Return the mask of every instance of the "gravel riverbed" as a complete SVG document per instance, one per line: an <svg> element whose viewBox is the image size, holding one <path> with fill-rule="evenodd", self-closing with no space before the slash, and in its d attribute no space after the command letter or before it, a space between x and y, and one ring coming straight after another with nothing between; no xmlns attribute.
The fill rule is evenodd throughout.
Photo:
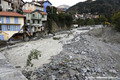
<svg viewBox="0 0 120 80"><path fill-rule="evenodd" d="M120 49L120 44L112 43L103 41L101 37L98 38L93 36L86 33L84 33L89 31L90 30L85 30L89 28L83 30L80 28L75 28L77 29L73 29L70 31L65 31L57 33L56 32L56 36L50 38L41 40L24 43L18 45L19 47L12 48L11 50L7 50L2 52L14 66L23 66L22 70L21 68L23 74L30 80L119 80L120 74ZM33 61L34 65L31 69L30 67L26 68L24 67L26 63L25 64L28 55L33 48L36 49L40 50L42 55L37 61ZM13 54L15 56L12 58ZM58 39L59 40L54 40L54 39ZM24 51L20 51L24 49Z"/></svg>

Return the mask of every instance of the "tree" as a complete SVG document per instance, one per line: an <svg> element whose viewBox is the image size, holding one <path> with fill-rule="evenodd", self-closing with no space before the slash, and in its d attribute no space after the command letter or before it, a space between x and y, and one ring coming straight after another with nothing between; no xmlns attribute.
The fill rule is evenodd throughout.
<svg viewBox="0 0 120 80"><path fill-rule="evenodd" d="M90 19L87 23L87 25L95 25L94 19Z"/></svg>
<svg viewBox="0 0 120 80"><path fill-rule="evenodd" d="M101 24L105 25L105 23L107 20L107 18L103 15L102 14L99 18L99 20L101 23Z"/></svg>
<svg viewBox="0 0 120 80"><path fill-rule="evenodd" d="M79 26L84 26L85 24L85 20L83 19L79 19L77 23L78 23Z"/></svg>
<svg viewBox="0 0 120 80"><path fill-rule="evenodd" d="M116 13L115 13L112 18L112 22L115 26L115 29L118 31L120 31L120 12Z"/></svg>

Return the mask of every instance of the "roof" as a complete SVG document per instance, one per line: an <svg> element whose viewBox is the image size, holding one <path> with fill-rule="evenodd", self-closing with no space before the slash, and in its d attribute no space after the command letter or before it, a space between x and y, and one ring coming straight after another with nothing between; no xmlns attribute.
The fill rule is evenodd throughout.
<svg viewBox="0 0 120 80"><path fill-rule="evenodd" d="M45 2L49 2L52 6L52 3L51 2L47 0L48 1L43 1Z"/></svg>
<svg viewBox="0 0 120 80"><path fill-rule="evenodd" d="M60 8L57 8L57 10L61 12L66 12Z"/></svg>
<svg viewBox="0 0 120 80"><path fill-rule="evenodd" d="M25 17L25 16L15 12L0 12L0 16L5 16L18 17Z"/></svg>
<svg viewBox="0 0 120 80"><path fill-rule="evenodd" d="M40 4L40 3L36 4L34 2L25 2L22 6L23 6L28 3L28 4L32 4L32 5L39 6L39 7L43 7L43 5ZM39 4L39 5L38 5Z"/></svg>
<svg viewBox="0 0 120 80"><path fill-rule="evenodd" d="M43 15L47 15L47 13L40 10L36 10L30 13L38 12Z"/></svg>
<svg viewBox="0 0 120 80"><path fill-rule="evenodd" d="M22 12L27 13L31 13L33 11L29 10L25 10Z"/></svg>
<svg viewBox="0 0 120 80"><path fill-rule="evenodd" d="M45 12L40 12L41 14L46 15L48 14Z"/></svg>
<svg viewBox="0 0 120 80"><path fill-rule="evenodd" d="M37 1L37 2L42 4L46 2L50 3L52 6L52 3L51 2L47 0L48 1Z"/></svg>

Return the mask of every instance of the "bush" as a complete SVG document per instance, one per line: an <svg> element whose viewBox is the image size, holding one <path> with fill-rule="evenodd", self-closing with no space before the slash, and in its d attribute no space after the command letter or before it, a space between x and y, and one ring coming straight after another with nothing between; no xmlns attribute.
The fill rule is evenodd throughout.
<svg viewBox="0 0 120 80"><path fill-rule="evenodd" d="M112 18L112 22L115 26L115 29L118 31L120 31L120 12L116 13L115 13Z"/></svg>
<svg viewBox="0 0 120 80"><path fill-rule="evenodd" d="M95 25L94 19L90 19L87 23L87 25Z"/></svg>
<svg viewBox="0 0 120 80"><path fill-rule="evenodd" d="M31 64L32 59L38 59L38 57L41 57L40 51L39 51L35 49L33 49L28 56L27 62L26 66L31 66L32 68L33 64L32 62Z"/></svg>

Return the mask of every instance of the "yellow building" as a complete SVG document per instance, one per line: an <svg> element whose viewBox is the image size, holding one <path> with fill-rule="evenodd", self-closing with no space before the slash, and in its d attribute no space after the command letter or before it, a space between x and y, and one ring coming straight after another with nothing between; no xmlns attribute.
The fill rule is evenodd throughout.
<svg viewBox="0 0 120 80"><path fill-rule="evenodd" d="M24 24L24 17L26 16L13 12L0 12L0 39L3 40L7 40L11 37L13 36L11 35L15 35L14 34L19 32L23 26Z"/></svg>
<svg viewBox="0 0 120 80"><path fill-rule="evenodd" d="M29 10L33 11L38 10L44 11L44 9L42 5L42 4L35 2L28 2L24 3L24 4L22 8L24 10Z"/></svg>

